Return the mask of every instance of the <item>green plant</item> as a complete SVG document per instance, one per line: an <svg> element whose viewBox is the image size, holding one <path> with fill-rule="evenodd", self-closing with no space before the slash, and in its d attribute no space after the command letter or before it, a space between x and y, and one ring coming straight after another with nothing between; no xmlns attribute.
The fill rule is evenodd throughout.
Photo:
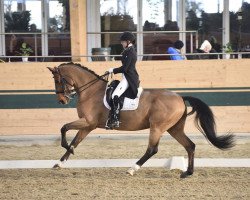
<svg viewBox="0 0 250 200"><path fill-rule="evenodd" d="M223 48L226 54L227 53L232 53L233 52L232 45L229 43L228 43L224 46L223 47Z"/></svg>
<svg viewBox="0 0 250 200"><path fill-rule="evenodd" d="M19 50L21 51L17 52L22 56L29 56L32 52L33 54L33 52L32 48L28 47L27 43L24 42L24 44L23 42Z"/></svg>

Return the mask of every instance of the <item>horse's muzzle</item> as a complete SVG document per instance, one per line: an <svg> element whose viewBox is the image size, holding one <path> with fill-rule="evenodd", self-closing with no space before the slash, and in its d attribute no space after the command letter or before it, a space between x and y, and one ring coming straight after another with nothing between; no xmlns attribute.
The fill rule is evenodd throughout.
<svg viewBox="0 0 250 200"><path fill-rule="evenodd" d="M60 94L57 96L58 102L59 103L64 105L69 103L69 99L65 96Z"/></svg>
<svg viewBox="0 0 250 200"><path fill-rule="evenodd" d="M67 103L62 100L57 101L61 104L63 104L63 105Z"/></svg>

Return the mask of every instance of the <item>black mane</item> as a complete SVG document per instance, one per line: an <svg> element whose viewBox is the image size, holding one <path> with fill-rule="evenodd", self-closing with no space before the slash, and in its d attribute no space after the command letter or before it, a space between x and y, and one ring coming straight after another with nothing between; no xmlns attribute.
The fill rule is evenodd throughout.
<svg viewBox="0 0 250 200"><path fill-rule="evenodd" d="M79 63L70 62L68 63L63 63L58 66L58 68L62 67L63 66L72 65L79 68L79 69L90 72L92 74L97 77L97 78L106 82L108 82L107 80L103 78L104 77L97 74L92 70L91 70L88 68L84 66L83 66Z"/></svg>

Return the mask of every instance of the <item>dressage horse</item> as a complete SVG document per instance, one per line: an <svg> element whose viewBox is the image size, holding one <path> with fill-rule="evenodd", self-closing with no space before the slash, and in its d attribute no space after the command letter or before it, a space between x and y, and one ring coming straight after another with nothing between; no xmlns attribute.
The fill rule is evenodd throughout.
<svg viewBox="0 0 250 200"><path fill-rule="evenodd" d="M187 116L196 113L195 119L195 123L200 132L206 137L211 144L220 149L228 149L234 146L234 135L230 134L219 136L216 135L214 116L210 108L205 103L198 99L193 97L183 97L173 92L163 89L145 89L141 95L138 108L132 111L121 111L120 117L121 125L115 130L120 130L133 131L145 129L150 129L148 145L146 152L127 172L132 175L151 157L157 153L160 139L164 132L166 131L182 145L186 150L188 154L188 166L187 170L181 174L182 178L192 175L194 170L194 162L195 144L188 138L184 132L185 123ZM105 124L108 117L109 111L104 105L103 100L107 83L107 74L100 76L86 67L73 63L66 63L54 68L47 68L52 72L55 84L55 89L57 96L58 102L62 104L68 104L73 95L78 95L77 108L79 119L70 123L63 125L61 129L61 146L67 150L58 163L54 167L62 167L63 163L68 160L70 154L74 154L74 148L93 130L97 128L105 129ZM78 130L78 132L69 146L66 139L66 132L69 130ZM185 102L189 102L192 109L191 113L187 113L187 107Z"/></svg>

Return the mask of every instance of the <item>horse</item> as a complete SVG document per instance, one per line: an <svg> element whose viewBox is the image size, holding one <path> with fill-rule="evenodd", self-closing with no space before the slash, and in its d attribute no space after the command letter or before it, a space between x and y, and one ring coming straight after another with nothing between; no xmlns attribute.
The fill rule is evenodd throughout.
<svg viewBox="0 0 250 200"><path fill-rule="evenodd" d="M234 145L234 134L228 134L217 136L216 129L216 125L213 113L207 104L197 98L189 96L181 96L173 92L166 89L144 89L140 97L138 109L130 111L121 111L120 118L121 123L119 128L115 128L116 130L133 131L148 129L150 130L148 142L148 146L145 153L127 172L132 175L141 168L146 161L158 152L158 147L161 136L166 131L184 147L188 155L188 165L187 170L181 173L180 177L185 178L193 174L194 170L194 161L195 145L186 135L184 131L185 123L187 116L196 113L194 121L198 129L206 138L211 144L220 149L231 149ZM58 102L62 104L68 104L75 94L78 96L77 105L78 120L65 124L61 127L61 146L65 148L66 152L61 158L58 163L54 165L54 168L61 168L68 159L70 154L74 154L74 148L93 130L97 128L105 129L105 125L110 111L104 106L103 99L108 82L108 72L101 76L86 67L76 63L65 63L53 68L47 67L52 73L54 78L55 90ZM69 145L67 142L66 134L70 130L79 130ZM192 111L188 113L186 102L188 102L192 108Z"/></svg>

